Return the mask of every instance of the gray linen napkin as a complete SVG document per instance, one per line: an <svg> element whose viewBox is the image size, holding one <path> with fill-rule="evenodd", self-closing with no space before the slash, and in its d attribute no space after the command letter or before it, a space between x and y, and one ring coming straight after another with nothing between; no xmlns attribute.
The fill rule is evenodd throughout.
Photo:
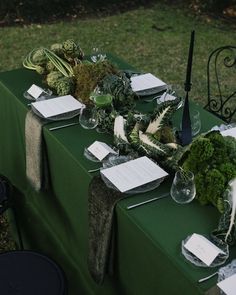
<svg viewBox="0 0 236 295"><path fill-rule="evenodd" d="M89 187L88 207L89 227L89 240L88 263L88 268L91 275L95 282L102 285L106 272L107 273L112 276L114 265L114 237L115 231L113 230L114 218L114 209L117 202L126 196L119 192L112 189L108 188L103 181L100 176L95 176L92 180Z"/></svg>
<svg viewBox="0 0 236 295"><path fill-rule="evenodd" d="M26 116L25 123L25 136L26 158L26 175L30 183L35 190L39 191L47 188L48 184L48 168L46 158L45 144L43 139L42 130L43 125L48 121L42 119L34 114L32 110L29 110Z"/></svg>

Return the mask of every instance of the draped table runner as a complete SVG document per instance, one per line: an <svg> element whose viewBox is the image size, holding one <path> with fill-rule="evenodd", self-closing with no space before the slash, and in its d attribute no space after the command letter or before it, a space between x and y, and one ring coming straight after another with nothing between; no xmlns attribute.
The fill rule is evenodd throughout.
<svg viewBox="0 0 236 295"><path fill-rule="evenodd" d="M41 118L34 114L35 113L31 110L27 112L25 123L25 135L26 157L26 174L29 181L33 188L37 191L43 190L47 188L49 180L48 165L46 153L45 144L43 137L42 132L43 125L47 123L47 120Z"/></svg>
<svg viewBox="0 0 236 295"><path fill-rule="evenodd" d="M88 207L89 229L89 241L88 264L89 270L91 275L95 281L99 284L103 283L105 275L108 274L112 275L114 271L114 238L115 232L113 227L114 219L114 210L116 203L120 200L126 196L119 192L109 188L108 189L99 175L99 176L93 178L90 184L89 191Z"/></svg>

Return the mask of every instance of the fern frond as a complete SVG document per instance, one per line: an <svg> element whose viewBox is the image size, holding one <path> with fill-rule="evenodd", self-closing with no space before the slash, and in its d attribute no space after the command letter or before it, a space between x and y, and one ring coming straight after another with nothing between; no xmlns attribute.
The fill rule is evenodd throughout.
<svg viewBox="0 0 236 295"><path fill-rule="evenodd" d="M145 133L155 134L158 130L166 124L171 117L174 112L175 112L177 108L177 103L175 102L169 101L160 105L158 109L156 110L156 114L154 120L151 121L148 126Z"/></svg>
<svg viewBox="0 0 236 295"><path fill-rule="evenodd" d="M132 146L137 147L138 147L139 143L139 137L140 123L138 122L136 122L135 125L132 130L130 134L129 135L130 142Z"/></svg>
<svg viewBox="0 0 236 295"><path fill-rule="evenodd" d="M123 116L120 115L116 117L114 123L114 134L115 138L117 141L121 141L122 144L126 143L129 144L129 142L126 136L125 125L126 121L123 117Z"/></svg>
<svg viewBox="0 0 236 295"><path fill-rule="evenodd" d="M169 152L171 152L171 148L169 147L165 144L163 144L155 139L151 134L144 133L141 131L139 131L139 135L140 145L144 147L148 152L149 155L155 157L159 156L163 156L168 155Z"/></svg>

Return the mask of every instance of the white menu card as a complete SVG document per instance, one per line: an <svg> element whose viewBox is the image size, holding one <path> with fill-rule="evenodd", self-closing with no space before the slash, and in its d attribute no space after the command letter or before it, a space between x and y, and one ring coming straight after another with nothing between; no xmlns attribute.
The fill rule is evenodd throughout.
<svg viewBox="0 0 236 295"><path fill-rule="evenodd" d="M39 96L45 91L43 89L38 86L34 84L30 85L32 86L27 90L27 93L31 95L32 97L36 99L40 97Z"/></svg>
<svg viewBox="0 0 236 295"><path fill-rule="evenodd" d="M33 107L44 117L47 118L58 115L77 110L79 110L83 105L71 95L65 95L67 96L62 96L41 101L39 101L32 103Z"/></svg>
<svg viewBox="0 0 236 295"><path fill-rule="evenodd" d="M131 77L131 86L133 91L136 92L154 88L160 88L159 92L160 91L163 91L161 90L166 89L166 83L161 80L150 73L146 73L148 74L144 74L136 76Z"/></svg>
<svg viewBox="0 0 236 295"><path fill-rule="evenodd" d="M224 255L224 252L206 238L204 236L194 233L184 245L185 248L192 253L209 267L211 264L218 255L218 254L223 253Z"/></svg>
<svg viewBox="0 0 236 295"><path fill-rule="evenodd" d="M107 155L111 153L112 154L118 154L112 148L105 143L104 142L96 141L88 147L87 150L92 154L99 160L102 161Z"/></svg>
<svg viewBox="0 0 236 295"><path fill-rule="evenodd" d="M119 191L124 192L140 186L166 176L169 174L166 172L147 157L145 156L111 167L111 168L104 169L100 171L108 180L114 184Z"/></svg>
<svg viewBox="0 0 236 295"><path fill-rule="evenodd" d="M218 283L217 284L218 287L227 295L235 295L236 293L236 274L233 275Z"/></svg>

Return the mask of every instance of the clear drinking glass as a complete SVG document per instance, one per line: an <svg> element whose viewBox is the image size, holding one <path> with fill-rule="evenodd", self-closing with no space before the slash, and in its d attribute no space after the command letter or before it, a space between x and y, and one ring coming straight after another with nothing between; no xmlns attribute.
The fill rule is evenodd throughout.
<svg viewBox="0 0 236 295"><path fill-rule="evenodd" d="M88 106L81 108L80 113L79 122L82 127L86 129L93 129L97 127L98 123L98 118L96 108Z"/></svg>
<svg viewBox="0 0 236 295"><path fill-rule="evenodd" d="M200 131L201 129L201 121L200 114L198 110L193 110L191 111L190 112L191 126L192 132L192 136L196 136Z"/></svg>
<svg viewBox="0 0 236 295"><path fill-rule="evenodd" d="M185 204L191 202L194 198L196 194L196 189L194 181L194 174L190 171L186 172L178 171L175 174L171 188L170 193L173 200L180 204Z"/></svg>
<svg viewBox="0 0 236 295"><path fill-rule="evenodd" d="M99 48L95 47L92 49L91 56L91 60L95 63L100 61L104 61L106 59L106 55L107 54L103 53L102 52Z"/></svg>
<svg viewBox="0 0 236 295"><path fill-rule="evenodd" d="M197 135L200 132L201 128L201 120L199 111L194 109L195 110L190 110L190 115L191 125L192 135L193 137ZM182 130L182 122L180 122L180 130Z"/></svg>

